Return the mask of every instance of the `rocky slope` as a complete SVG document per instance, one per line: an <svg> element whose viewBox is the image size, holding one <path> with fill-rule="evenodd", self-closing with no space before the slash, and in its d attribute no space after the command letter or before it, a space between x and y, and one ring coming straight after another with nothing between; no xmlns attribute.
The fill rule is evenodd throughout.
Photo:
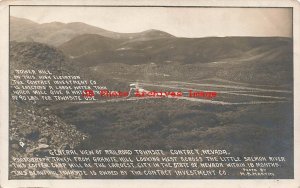
<svg viewBox="0 0 300 188"><path fill-rule="evenodd" d="M33 103L27 100L25 101L19 100L15 101L10 99L9 130L9 139L10 157L41 157L49 155L48 152L52 149L72 149L79 145L84 139L88 138L88 135L78 130L75 125L69 124L54 114L54 112L49 109L49 103ZM12 79L16 75L15 69L36 70L41 69L48 70L57 75L77 75L77 72L66 64L67 58L58 50L43 44L35 43L31 42L27 43L18 43L12 42L10 48L10 78ZM52 168L42 168L38 167L30 170L48 170ZM34 177L31 174L20 178ZM11 84L10 92L13 93L14 88ZM10 176L10 178L17 178L15 176ZM44 176L47 178L54 176ZM62 178L62 176L58 176L57 178ZM13 170L13 166L9 166Z"/></svg>

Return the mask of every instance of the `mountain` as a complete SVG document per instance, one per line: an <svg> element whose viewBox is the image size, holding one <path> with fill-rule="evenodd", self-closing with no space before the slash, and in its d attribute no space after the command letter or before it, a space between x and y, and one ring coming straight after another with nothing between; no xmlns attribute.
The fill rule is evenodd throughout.
<svg viewBox="0 0 300 188"><path fill-rule="evenodd" d="M140 40L146 40L156 38L169 37L173 36L167 33L154 30L150 30L139 33L120 33L109 31L93 26L84 23L78 22L67 23L55 22L39 24L31 21L27 19L14 17L10 16L10 40L20 42L37 42L44 43L49 45L58 46L79 35L86 34L97 34L106 37L115 39Z"/></svg>
<svg viewBox="0 0 300 188"><path fill-rule="evenodd" d="M43 43L63 54L67 64L76 70L85 71L90 75L102 80L120 80L124 81L141 79L149 81L156 80L182 80L189 81L205 79L221 79L246 83L259 84L283 84L292 83L293 75L293 43L291 38L279 37L218 37L196 38L183 38L175 37L163 31L153 29L138 33L118 33L105 30L79 22L64 24L66 23L55 22L40 24L33 22L29 20L11 17L11 41L26 41ZM51 50L48 52L41 52L47 61L56 56L48 54ZM28 53L34 53L38 47L33 47ZM19 49L19 52L23 53L23 51ZM21 43L18 46L22 45L26 45Z"/></svg>

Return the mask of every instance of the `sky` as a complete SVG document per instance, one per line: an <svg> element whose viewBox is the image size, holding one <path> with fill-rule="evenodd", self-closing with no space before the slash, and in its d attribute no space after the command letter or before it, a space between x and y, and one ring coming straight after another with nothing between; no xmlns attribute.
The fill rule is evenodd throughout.
<svg viewBox="0 0 300 188"><path fill-rule="evenodd" d="M35 22L42 23L47 23L55 21L66 23L73 22L81 22L115 32L126 33L130 33L139 32L152 29L162 30L178 37L187 37L192 38L216 36L220 37L229 36L273 36L292 37L292 9L288 8L198 8L150 7L66 7L44 6L10 6L10 16L19 17L29 19Z"/></svg>

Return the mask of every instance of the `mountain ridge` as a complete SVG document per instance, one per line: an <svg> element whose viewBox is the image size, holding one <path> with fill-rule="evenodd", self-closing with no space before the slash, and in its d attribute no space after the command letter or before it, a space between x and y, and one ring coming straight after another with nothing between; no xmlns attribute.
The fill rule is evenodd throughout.
<svg viewBox="0 0 300 188"><path fill-rule="evenodd" d="M77 36L84 34L96 34L115 39L121 39L133 41L145 41L154 39L165 38L177 38L194 39L189 37L177 37L167 32L161 30L155 29L149 29L141 32L121 33L111 31L81 22L72 22L66 23L54 21L55 22L42 23L38 23L28 19L10 16L10 40L20 42L38 42L43 43L54 46L59 46ZM212 36L208 37L196 37L196 39L203 38L224 38L224 37ZM252 37L250 36L224 36L225 38L230 37ZM278 36L272 36L270 38L275 38ZM286 37L277 37L280 38L284 38L291 39Z"/></svg>
<svg viewBox="0 0 300 188"><path fill-rule="evenodd" d="M52 22L39 24L28 19L15 17L11 16L10 19L10 38L12 41L23 42L37 42L44 43L49 45L58 46L68 41L77 36L84 34L96 34L101 35L105 37L116 39L122 39L127 40L138 39L147 40L155 38L174 37L174 36L166 32L153 29L148 30L140 32L132 33L120 33L107 30L81 22L72 22L68 23L56 22Z"/></svg>

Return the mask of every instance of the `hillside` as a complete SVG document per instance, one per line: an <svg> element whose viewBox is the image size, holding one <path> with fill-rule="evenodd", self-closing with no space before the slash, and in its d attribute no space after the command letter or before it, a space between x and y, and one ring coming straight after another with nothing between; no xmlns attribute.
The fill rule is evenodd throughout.
<svg viewBox="0 0 300 188"><path fill-rule="evenodd" d="M31 70L48 70L54 75L77 75L84 76L84 71L79 70L69 65L70 61L68 57L65 56L63 52L53 47L49 46L45 44L33 42L10 42L10 68L12 71L9 77L13 77L15 74L14 70L18 69Z"/></svg>
<svg viewBox="0 0 300 188"><path fill-rule="evenodd" d="M110 71L114 71L114 76L121 79L133 79L166 80L196 80L208 78L218 78L227 80L261 84L283 84L290 83L292 79L292 55L293 51L291 39L278 37L216 37L191 39L185 38L162 38L144 41L131 40L125 41L117 39L112 39L96 35L80 35L63 44L59 47L66 55L72 58L75 66L83 68L89 68L91 72L105 74L110 77Z"/></svg>
<svg viewBox="0 0 300 188"><path fill-rule="evenodd" d="M275 53L282 53L289 54L292 50L292 40L287 38L265 37L222 37L200 38L191 39L187 38L163 38L144 41L128 40L130 41L115 40L100 36L94 35L80 35L58 47L68 55L72 55L76 54L79 61L85 60L85 64L110 63L109 62L135 64L141 64L153 62L158 63L162 63L165 61L179 62L184 64L205 63L235 59L237 58L244 61L250 58L254 60L256 56L260 56L267 52L275 50ZM105 46L107 48L99 48L99 46ZM88 49L82 49L86 46ZM105 56L109 56L110 58L105 58ZM97 58L97 62L93 61Z"/></svg>
<svg viewBox="0 0 300 188"><path fill-rule="evenodd" d="M40 157L46 155L50 149L67 149L74 148L80 144L88 135L78 130L75 125L70 124L61 119L50 110L48 102L32 102L28 100L19 100L15 101L10 99L9 106L10 118L9 127L10 157ZM79 74L67 64L68 58L60 51L52 47L40 43L28 42L23 43L11 42L10 47L10 80L14 80L16 73L14 70L18 69L31 70L36 70L40 69L44 70L48 70L57 75L64 75ZM10 94L13 94L15 89L11 83L10 88ZM35 170L46 170L44 168L36 167ZM29 174L23 178L28 178L33 176ZM64 178L61 176L51 178ZM19 80L23 81L26 79L22 78ZM10 169L14 169L12 165ZM14 179L14 176L9 177ZM46 169L51 170L50 167Z"/></svg>
<svg viewBox="0 0 300 188"><path fill-rule="evenodd" d="M71 58L75 58L86 54L98 51L105 51L113 49L118 45L118 41L113 39L94 34L84 34L86 35L81 35L65 43L60 46L60 49L63 49L65 54L68 54Z"/></svg>

